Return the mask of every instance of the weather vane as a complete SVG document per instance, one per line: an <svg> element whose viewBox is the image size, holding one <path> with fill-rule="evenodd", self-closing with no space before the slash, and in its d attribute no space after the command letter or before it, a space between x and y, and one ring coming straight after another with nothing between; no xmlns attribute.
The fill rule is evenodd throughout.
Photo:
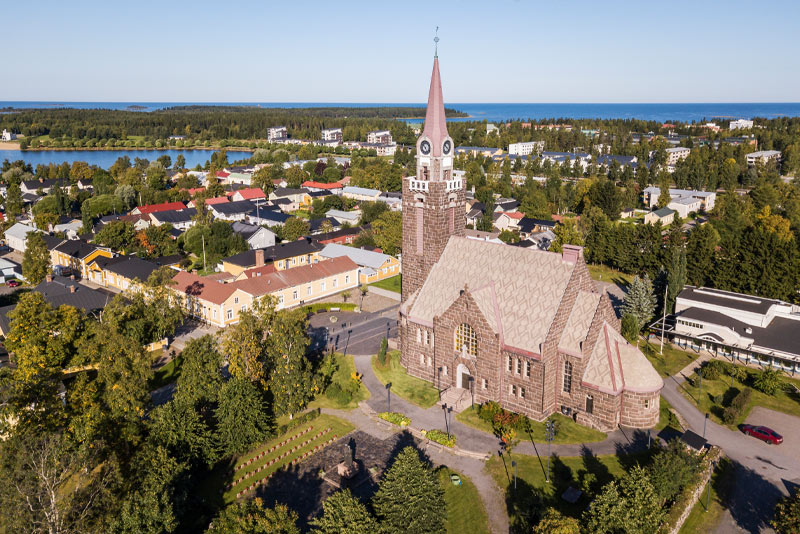
<svg viewBox="0 0 800 534"><path fill-rule="evenodd" d="M438 57L438 44L439 40L438 35L438 31L439 27L437 25L436 30L436 32L434 40L435 44L435 57L439 58Z"/></svg>

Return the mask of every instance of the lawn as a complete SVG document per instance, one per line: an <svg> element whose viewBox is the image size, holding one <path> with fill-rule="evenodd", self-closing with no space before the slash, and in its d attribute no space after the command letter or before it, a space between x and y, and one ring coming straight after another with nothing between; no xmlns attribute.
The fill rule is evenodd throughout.
<svg viewBox="0 0 800 534"><path fill-rule="evenodd" d="M401 283L402 275L398 275L388 278L375 282L370 285L390 291L398 293L402 292L401 291Z"/></svg>
<svg viewBox="0 0 800 534"><path fill-rule="evenodd" d="M381 365L377 360L377 355L372 357L372 367L378 379L384 384L391 383L391 393L424 408L429 408L438 402L439 398L438 390L429 383L418 378L408 375L405 368L400 364L400 351L392 351L387 354L389 359L386 366Z"/></svg>
<svg viewBox="0 0 800 534"><path fill-rule="evenodd" d="M660 353L660 342L653 343L649 342L640 345L641 350L659 374L663 377L672 376L698 358L699 354L692 351L684 351L677 348L673 345L669 343L665 343L663 349L663 354Z"/></svg>
<svg viewBox="0 0 800 534"><path fill-rule="evenodd" d="M560 422L559 432L552 443L561 444L570 444L602 441L607 438L607 434L575 423L572 419L559 414L554 414L553 417ZM493 435L492 425L478 417L477 406L468 408L456 415L456 420L466 425ZM532 421L532 437L535 442L544 444L545 430L545 423ZM530 440L527 435L517 434L520 439Z"/></svg>
<svg viewBox="0 0 800 534"><path fill-rule="evenodd" d="M437 470L444 492L447 513L446 530L448 534L460 534L468 532L475 534L489 534L488 517L476 488L470 479L462 474L452 471L444 466ZM457 474L461 480L460 487L451 483L450 474Z"/></svg>
<svg viewBox="0 0 800 534"><path fill-rule="evenodd" d="M369 390L361 383L358 390L348 403L343 402L343 398L322 394L317 396L309 405L308 409L325 408L330 408L351 410L357 407L359 402L369 399L370 395ZM336 383L343 389L348 386L352 379L352 374L356 372L355 364L352 356L336 353L334 356L338 365L337 370L333 373L331 385Z"/></svg>
<svg viewBox="0 0 800 534"><path fill-rule="evenodd" d="M326 444L332 437L341 438L354 429L353 425L346 421L331 415L324 414L311 421L290 430L284 434L257 446L241 456L233 459L232 463L235 468L224 483L226 491L224 498L226 503L232 502L236 497L236 493L251 485L254 481L262 479L281 468L287 465L294 459L311 450L316 446ZM310 431L281 446L280 443L298 435L310 427ZM307 440L312 441L294 451L290 451L292 447L300 445ZM257 471L274 459L274 464ZM327 431L323 436L315 437L320 431ZM289 453L279 460L275 460L287 452ZM268 451L262 457L258 457L263 451ZM233 483L244 477L237 485ZM253 459L248 466L247 461ZM276 448L269 452L272 447Z"/></svg>
<svg viewBox="0 0 800 534"><path fill-rule="evenodd" d="M180 375L181 371L182 359L182 355L177 355L166 364L154 372L154 376L150 380L148 384L150 391L154 390L176 381ZM158 350L156 354L161 355L162 351Z"/></svg>
<svg viewBox="0 0 800 534"><path fill-rule="evenodd" d="M679 422L674 414L670 411L671 405L662 395L660 398L660 414L659 421L654 430L656 431L660 431L668 427L672 428L677 432L682 432Z"/></svg>
<svg viewBox="0 0 800 534"><path fill-rule="evenodd" d="M791 415L800 416L800 396L795 392L790 392L784 387L774 395L770 396L752 388L752 380L760 371L756 369L747 368L748 376L743 382L732 380L727 371L730 367L730 363L724 362L726 370L718 379L712 380L704 378L701 385L696 372L689 376L680 389L681 393L698 407L701 412L709 413L711 419L720 424L724 424L721 420L722 412L736 392L746 387L752 390L751 400L740 417L729 428L735 428L746 419L752 407L759 406ZM800 388L800 380L792 379L785 375L781 379Z"/></svg>
<svg viewBox="0 0 800 534"><path fill-rule="evenodd" d="M588 269L591 277L595 280L614 283L621 287L628 287L633 280L634 276L611 268L601 264L587 264Z"/></svg>
<svg viewBox="0 0 800 534"><path fill-rule="evenodd" d="M735 474L733 466L727 458L723 457L712 476L710 500L708 511L705 506L708 498L708 490L706 486L691 511L687 519L679 532L681 534L689 534L701 532L712 532L719 522L726 507L727 497L732 493L735 482Z"/></svg>
<svg viewBox="0 0 800 534"><path fill-rule="evenodd" d="M585 494L573 505L560 498L569 485L581 490L581 478L587 473L593 474L596 480L590 484L593 492L597 492L607 482L624 474L627 466L637 462L640 458L645 461L647 453L619 457L615 455L596 456L589 454L582 457L559 457L554 455L551 460L551 474L550 483L545 483L545 472L547 465L546 447L540 448L541 457L517 454L498 456L494 456L487 461L486 468L506 497L507 508L512 525L516 523L521 515L529 511L536 506L536 496L541 497L542 507L554 507L564 514L578 519L589 503L589 497ZM517 488L514 490L514 470L512 460L517 463Z"/></svg>

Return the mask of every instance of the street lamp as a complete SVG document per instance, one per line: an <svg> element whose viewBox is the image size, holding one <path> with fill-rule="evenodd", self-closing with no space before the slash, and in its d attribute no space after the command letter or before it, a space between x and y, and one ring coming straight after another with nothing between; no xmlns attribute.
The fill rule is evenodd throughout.
<svg viewBox="0 0 800 534"><path fill-rule="evenodd" d="M698 397L698 407L700 407L702 394L701 395L702 389L702 382L703 374L702 369L701 367L698 371L699 380Z"/></svg>
<svg viewBox="0 0 800 534"><path fill-rule="evenodd" d="M441 392L441 381L442 367L438 367L437 372L438 370L438 387L440 394Z"/></svg>
<svg viewBox="0 0 800 534"><path fill-rule="evenodd" d="M385 385L387 392L387 411L391 413L391 406L390 401L391 397L390 394L390 390L392 385L391 381Z"/></svg>
<svg viewBox="0 0 800 534"><path fill-rule="evenodd" d="M703 434L703 438L705 439L706 433L706 425L709 418L709 413L705 413L704 424Z"/></svg>
<svg viewBox="0 0 800 534"><path fill-rule="evenodd" d="M707 513L709 508L710 502L710 493L712 481L711 478L713 476L713 472L716 465L716 461L712 460L709 467L710 469L710 473L708 483L707 501L705 509Z"/></svg>
<svg viewBox="0 0 800 534"><path fill-rule="evenodd" d="M517 465L516 461L512 460L512 466L514 470L514 489L516 492L517 486Z"/></svg>
<svg viewBox="0 0 800 534"><path fill-rule="evenodd" d="M449 424L448 422L447 411L448 408L446 403L443 403L442 407L443 409L446 426L446 430L448 435L448 440L450 439Z"/></svg>
<svg viewBox="0 0 800 534"><path fill-rule="evenodd" d="M548 464L546 474L546 482L549 482L550 467L551 455L551 444L554 439L555 435L555 431L554 424L552 420L547 420L545 427L546 433L545 438L548 443Z"/></svg>
<svg viewBox="0 0 800 534"><path fill-rule="evenodd" d="M471 408L472 407L474 407L474 378L473 376L469 376L469 382L472 400Z"/></svg>

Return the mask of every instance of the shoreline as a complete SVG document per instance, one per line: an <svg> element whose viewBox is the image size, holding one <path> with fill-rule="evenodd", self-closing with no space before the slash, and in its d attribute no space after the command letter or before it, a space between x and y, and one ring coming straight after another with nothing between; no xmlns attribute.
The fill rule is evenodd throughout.
<svg viewBox="0 0 800 534"><path fill-rule="evenodd" d="M75 147L65 148L61 147L57 148L46 147L21 149L18 143L16 147L3 147L0 142L0 150L18 150L22 152L64 152L83 151L87 152L94 151L131 151L140 150L144 151L159 150L177 150L186 151L199 150L214 151L225 150L229 152L254 152L256 149L241 147L148 147Z"/></svg>
<svg viewBox="0 0 800 534"><path fill-rule="evenodd" d="M7 150L5 151L17 150L21 150L19 142L0 142L0 151Z"/></svg>

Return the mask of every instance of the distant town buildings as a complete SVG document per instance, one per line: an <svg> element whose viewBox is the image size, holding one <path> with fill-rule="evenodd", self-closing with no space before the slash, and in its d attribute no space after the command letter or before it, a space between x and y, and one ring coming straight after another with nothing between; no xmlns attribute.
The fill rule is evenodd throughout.
<svg viewBox="0 0 800 534"><path fill-rule="evenodd" d="M545 141L530 141L528 142L510 143L508 150L509 155L527 156L533 154L539 154L544 151Z"/></svg>
<svg viewBox="0 0 800 534"><path fill-rule="evenodd" d="M695 211L700 210L708 212L712 210L714 206L716 198L716 193L712 192L689 190L685 189L669 188L669 194L672 200L669 207L677 211L679 210L673 207L673 203L682 199L695 199L699 202L699 206ZM644 203L651 208L657 206L661 191L659 187L650 186L644 189ZM680 203L683 205L694 205L689 201ZM681 218L687 215L681 214Z"/></svg>
<svg viewBox="0 0 800 534"><path fill-rule="evenodd" d="M776 150L764 150L747 154L746 157L747 166L752 167L758 164L766 164L770 161L774 161L779 162L781 157L781 152Z"/></svg>
<svg viewBox="0 0 800 534"><path fill-rule="evenodd" d="M672 223L676 212L669 208L665 207L648 213L645 216L644 220L645 224L655 224L659 221L664 227Z"/></svg>
<svg viewBox="0 0 800 534"><path fill-rule="evenodd" d="M343 134L341 128L330 128L328 129L323 129L321 132L323 141L335 141L341 143L343 140Z"/></svg>
<svg viewBox="0 0 800 534"><path fill-rule="evenodd" d="M684 160L690 156L691 149L684 147L672 147L666 149L667 158L666 162L667 166L673 167L680 161Z"/></svg>
<svg viewBox="0 0 800 534"><path fill-rule="evenodd" d="M381 130L379 131L372 131L367 134L367 142L375 144L389 144L393 143L391 132L388 130Z"/></svg>
<svg viewBox="0 0 800 534"><path fill-rule="evenodd" d="M17 138L16 134L8 131L9 130L3 129L2 133L0 136L0 140L5 141L11 141L16 139Z"/></svg>
<svg viewBox="0 0 800 534"><path fill-rule="evenodd" d="M752 129L754 124L753 120L742 119L738 119L730 122L729 128L730 130L745 129Z"/></svg>
<svg viewBox="0 0 800 534"><path fill-rule="evenodd" d="M275 142L281 142L285 141L288 137L288 129L284 126L280 126L278 127L272 127L268 129L268 141L272 143Z"/></svg>

